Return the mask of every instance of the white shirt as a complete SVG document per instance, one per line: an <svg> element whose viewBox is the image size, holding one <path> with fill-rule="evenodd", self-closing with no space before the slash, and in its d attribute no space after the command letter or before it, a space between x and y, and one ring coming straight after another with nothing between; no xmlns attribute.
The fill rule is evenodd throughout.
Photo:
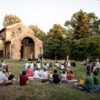
<svg viewBox="0 0 100 100"><path fill-rule="evenodd" d="M42 78L44 79L48 79L48 71L44 71L43 74Z"/></svg>
<svg viewBox="0 0 100 100"><path fill-rule="evenodd" d="M61 69L64 69L64 65L61 65Z"/></svg>
<svg viewBox="0 0 100 100"><path fill-rule="evenodd" d="M63 81L67 80L67 74L65 73L64 75L62 72L61 76L61 80L63 80Z"/></svg>
<svg viewBox="0 0 100 100"><path fill-rule="evenodd" d="M36 78L40 78L39 73L39 71L37 70L34 71L34 76L32 77Z"/></svg>
<svg viewBox="0 0 100 100"><path fill-rule="evenodd" d="M0 74L0 83L2 83L7 80L8 80L8 79L5 74L1 71Z"/></svg>
<svg viewBox="0 0 100 100"><path fill-rule="evenodd" d="M68 61L68 67L71 67L71 65Z"/></svg>
<svg viewBox="0 0 100 100"><path fill-rule="evenodd" d="M59 67L59 64L57 63L54 65L57 67Z"/></svg>

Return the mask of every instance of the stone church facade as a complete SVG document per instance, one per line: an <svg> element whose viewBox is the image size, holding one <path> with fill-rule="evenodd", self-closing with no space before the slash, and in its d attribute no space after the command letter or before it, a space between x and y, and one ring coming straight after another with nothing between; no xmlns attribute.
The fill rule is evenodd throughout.
<svg viewBox="0 0 100 100"><path fill-rule="evenodd" d="M1 31L0 29L0 57L8 58L13 59L36 59L41 55L43 55L43 46L42 41L38 39L38 38L34 36L33 31L26 26L22 23L16 23L16 24L8 26L7 27L2 29Z"/></svg>

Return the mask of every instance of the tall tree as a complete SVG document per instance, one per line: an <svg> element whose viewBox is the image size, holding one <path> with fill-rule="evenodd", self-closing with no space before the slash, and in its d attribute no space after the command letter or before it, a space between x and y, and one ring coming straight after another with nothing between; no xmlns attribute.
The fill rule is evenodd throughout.
<svg viewBox="0 0 100 100"><path fill-rule="evenodd" d="M100 25L98 17L93 13L87 13L81 10L73 14L73 16L72 16L70 21L66 21L65 24L66 27L69 27L69 29L73 29L74 30L73 33L73 37L77 39L83 38L89 36L89 35L93 35L97 33L99 33L100 29L99 28Z"/></svg>
<svg viewBox="0 0 100 100"><path fill-rule="evenodd" d="M5 15L4 19L3 24L4 27L17 23L21 22L21 20L18 16L10 14L11 15Z"/></svg>
<svg viewBox="0 0 100 100"><path fill-rule="evenodd" d="M64 29L61 25L55 24L54 25L49 31L45 39L44 44L44 57L49 58L55 59L54 58L62 59L60 58L65 59L67 54L68 54L69 50L68 52L69 48L68 50L68 46L67 35L66 37L67 32L65 28Z"/></svg>
<svg viewBox="0 0 100 100"><path fill-rule="evenodd" d="M63 35L67 35L68 32L67 31L65 28L58 24L54 24L52 28L53 29L49 29L51 30L47 33L49 34L53 34L52 33L57 35L61 35L59 36Z"/></svg>
<svg viewBox="0 0 100 100"><path fill-rule="evenodd" d="M77 11L75 14L74 13L71 19L72 26L74 29L74 37L78 39L81 38L86 37L90 34L88 34L89 30L88 20L88 16L87 15L85 11L84 13L81 9L78 13Z"/></svg>

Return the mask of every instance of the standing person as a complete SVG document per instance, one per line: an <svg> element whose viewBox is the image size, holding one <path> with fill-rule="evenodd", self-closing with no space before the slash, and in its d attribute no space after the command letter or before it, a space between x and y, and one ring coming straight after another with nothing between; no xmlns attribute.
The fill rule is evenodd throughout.
<svg viewBox="0 0 100 100"><path fill-rule="evenodd" d="M97 71L95 72L100 73L100 64L99 59L96 59L95 66L93 70L93 71Z"/></svg>
<svg viewBox="0 0 100 100"><path fill-rule="evenodd" d="M28 80L28 78L26 74L26 71L22 71L22 73L19 78L19 84L22 86L26 85Z"/></svg>
<svg viewBox="0 0 100 100"><path fill-rule="evenodd" d="M89 61L86 66L86 73L89 72L89 73L93 73L94 64L90 61Z"/></svg>

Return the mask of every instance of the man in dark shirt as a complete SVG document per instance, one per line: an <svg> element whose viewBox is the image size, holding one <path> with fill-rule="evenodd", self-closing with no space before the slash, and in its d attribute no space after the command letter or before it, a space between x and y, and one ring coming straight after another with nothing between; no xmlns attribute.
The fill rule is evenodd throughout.
<svg viewBox="0 0 100 100"><path fill-rule="evenodd" d="M57 70L54 70L53 79L53 83L59 83L60 81L58 73L57 75Z"/></svg>

